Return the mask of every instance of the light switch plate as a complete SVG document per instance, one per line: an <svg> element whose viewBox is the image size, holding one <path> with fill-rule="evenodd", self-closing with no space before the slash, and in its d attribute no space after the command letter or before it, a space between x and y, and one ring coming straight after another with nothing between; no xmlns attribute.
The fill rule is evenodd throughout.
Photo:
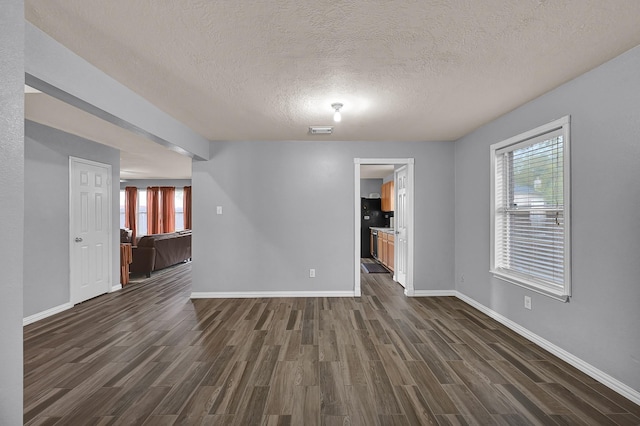
<svg viewBox="0 0 640 426"><path fill-rule="evenodd" d="M216 211L217 215L222 215L223 211L222 210L222 206L217 206Z"/></svg>

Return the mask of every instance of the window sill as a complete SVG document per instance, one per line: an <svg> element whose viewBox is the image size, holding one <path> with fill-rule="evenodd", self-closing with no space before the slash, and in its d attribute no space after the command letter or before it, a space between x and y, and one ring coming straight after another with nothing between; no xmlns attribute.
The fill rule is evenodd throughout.
<svg viewBox="0 0 640 426"><path fill-rule="evenodd" d="M493 270L490 270L491 274L496 278L509 283L519 286L537 293L565 303L569 303L569 295L563 293L549 288L543 287L542 285L516 277L512 275Z"/></svg>

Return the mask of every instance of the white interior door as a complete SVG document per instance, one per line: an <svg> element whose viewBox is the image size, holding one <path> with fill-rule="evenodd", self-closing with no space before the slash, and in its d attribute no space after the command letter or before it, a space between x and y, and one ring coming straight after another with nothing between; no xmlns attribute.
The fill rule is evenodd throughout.
<svg viewBox="0 0 640 426"><path fill-rule="evenodd" d="M407 204L407 167L403 166L395 171L395 179L396 205L394 215L396 237L395 235L395 280L406 288L407 276L408 254L408 234L407 229L408 225Z"/></svg>
<svg viewBox="0 0 640 426"><path fill-rule="evenodd" d="M71 303L75 304L108 292L110 288L111 260L111 167L112 166L72 157L70 161L70 228L71 246L70 253Z"/></svg>

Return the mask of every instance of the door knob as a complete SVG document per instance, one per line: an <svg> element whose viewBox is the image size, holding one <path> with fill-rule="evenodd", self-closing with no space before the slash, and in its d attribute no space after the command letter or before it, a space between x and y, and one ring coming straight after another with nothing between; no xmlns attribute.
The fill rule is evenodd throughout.
<svg viewBox="0 0 640 426"><path fill-rule="evenodd" d="M81 242L84 240L80 237L76 237L75 240L75 242Z"/></svg>

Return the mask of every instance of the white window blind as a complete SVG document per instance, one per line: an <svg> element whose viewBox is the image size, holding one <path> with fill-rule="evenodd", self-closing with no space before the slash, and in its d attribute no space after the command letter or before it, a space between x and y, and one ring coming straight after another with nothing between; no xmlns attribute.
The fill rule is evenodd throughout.
<svg viewBox="0 0 640 426"><path fill-rule="evenodd" d="M543 127L492 146L494 169L493 183L492 272L497 276L543 293L562 298L570 295L569 280L567 206L565 202L568 198L568 116L562 122Z"/></svg>

